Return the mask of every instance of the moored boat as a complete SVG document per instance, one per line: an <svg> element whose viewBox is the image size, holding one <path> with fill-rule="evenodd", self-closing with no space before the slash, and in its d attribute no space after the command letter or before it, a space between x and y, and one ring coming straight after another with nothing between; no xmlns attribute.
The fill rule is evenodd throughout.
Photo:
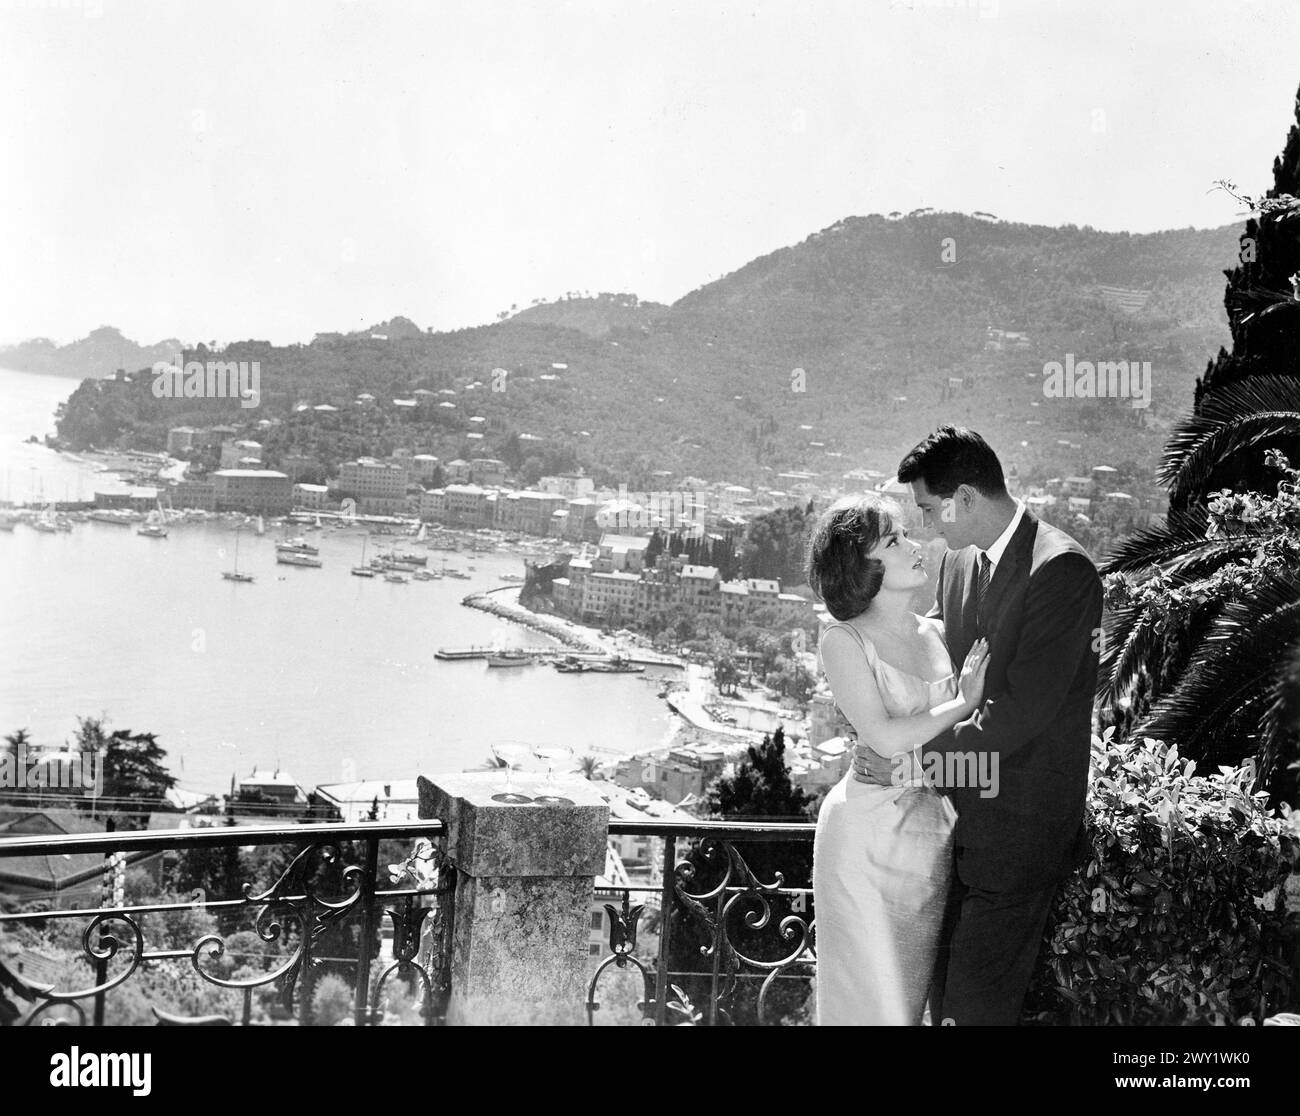
<svg viewBox="0 0 1300 1116"><path fill-rule="evenodd" d="M488 667L519 667L528 666L533 663L532 657L521 651L512 650L490 653L486 659Z"/></svg>
<svg viewBox="0 0 1300 1116"><path fill-rule="evenodd" d="M293 551L282 551L277 548L276 560L278 564L282 564L315 568L320 568L323 564L320 559L309 554Z"/></svg>
<svg viewBox="0 0 1300 1116"><path fill-rule="evenodd" d="M301 537L287 538L276 544L277 553L307 555L319 555L319 548L309 544Z"/></svg>
<svg viewBox="0 0 1300 1116"><path fill-rule="evenodd" d="M222 578L229 581L240 583L250 583L254 580L253 576L247 573L241 573L238 569L239 532L237 528L236 532L234 558L232 570L222 572Z"/></svg>

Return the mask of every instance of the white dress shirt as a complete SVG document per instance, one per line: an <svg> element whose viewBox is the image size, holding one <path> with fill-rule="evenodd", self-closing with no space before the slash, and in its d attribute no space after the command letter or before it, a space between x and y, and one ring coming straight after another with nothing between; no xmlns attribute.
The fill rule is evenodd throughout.
<svg viewBox="0 0 1300 1116"><path fill-rule="evenodd" d="M1008 525L994 543L986 550L981 550L980 553L986 555L990 562L990 573L994 573L1000 560L1021 522L1025 511L1025 505L1018 499L1015 500L1016 510Z"/></svg>

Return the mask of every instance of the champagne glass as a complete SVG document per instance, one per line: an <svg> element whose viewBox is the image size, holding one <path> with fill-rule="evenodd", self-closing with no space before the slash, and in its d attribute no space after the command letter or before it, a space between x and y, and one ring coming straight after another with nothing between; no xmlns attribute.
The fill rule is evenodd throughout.
<svg viewBox="0 0 1300 1116"><path fill-rule="evenodd" d="M531 754L547 763L547 776L543 794L536 797L533 802L542 805L574 805L573 801L555 793L554 770L557 764L573 758L573 748L563 745L542 745L534 748Z"/></svg>
<svg viewBox="0 0 1300 1116"><path fill-rule="evenodd" d="M493 801L512 804L527 804L534 800L518 792L514 789L512 779L513 768L532 752L531 746L523 743L502 741L491 744L492 755L505 767L505 791L490 796Z"/></svg>

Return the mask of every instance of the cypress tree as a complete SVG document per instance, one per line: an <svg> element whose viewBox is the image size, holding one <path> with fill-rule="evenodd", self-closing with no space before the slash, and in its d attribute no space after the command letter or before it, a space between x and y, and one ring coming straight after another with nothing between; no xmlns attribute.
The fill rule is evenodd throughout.
<svg viewBox="0 0 1300 1116"><path fill-rule="evenodd" d="M1300 379L1300 345L1296 345L1300 322L1300 293L1292 277L1300 273L1300 155L1300 95L1295 106L1297 124L1291 125L1283 151L1273 162L1273 189L1251 206L1259 212L1248 220L1240 242L1238 265L1226 272L1225 306L1232 338L1232 352L1221 349L1197 382L1193 404L1193 423L1201 418L1207 397L1230 385L1243 384L1260 377L1279 376ZM1264 450L1278 448L1294 462L1300 459L1300 432L1282 433L1225 454L1203 482L1171 489L1171 511L1188 511L1203 502L1207 494L1226 488L1275 494L1280 474L1264 465Z"/></svg>

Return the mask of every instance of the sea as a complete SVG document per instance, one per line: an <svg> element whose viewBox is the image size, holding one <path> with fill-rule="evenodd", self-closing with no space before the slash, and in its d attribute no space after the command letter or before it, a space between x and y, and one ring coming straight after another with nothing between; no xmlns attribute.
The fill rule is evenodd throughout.
<svg viewBox="0 0 1300 1116"><path fill-rule="evenodd" d="M110 728L155 733L181 790L218 794L255 768L285 771L304 787L357 780L396 780L481 767L496 742L559 746L604 760L669 744L677 722L644 674L562 674L544 665L494 670L481 660L441 662L433 656L440 647L553 645L548 637L460 604L467 593L502 586L501 574L523 574L523 558L513 554L428 551L431 570L447 563L472 577L399 584L349 575L361 559L365 533L358 527L307 532L324 564L320 569L276 565L275 544L284 531L268 523L263 537L225 520L173 525L165 540L136 535L136 529L87 521L59 534L42 534L24 523L0 535L0 735L25 727L36 745L59 746L73 737L79 717L102 717ZM54 410L78 386L75 379L0 370L0 494L15 501L89 499L112 478L92 462L24 441L54 431ZM254 575L253 583L233 583L219 576L233 565L238 542L238 570ZM374 535L368 550L401 540Z"/></svg>

